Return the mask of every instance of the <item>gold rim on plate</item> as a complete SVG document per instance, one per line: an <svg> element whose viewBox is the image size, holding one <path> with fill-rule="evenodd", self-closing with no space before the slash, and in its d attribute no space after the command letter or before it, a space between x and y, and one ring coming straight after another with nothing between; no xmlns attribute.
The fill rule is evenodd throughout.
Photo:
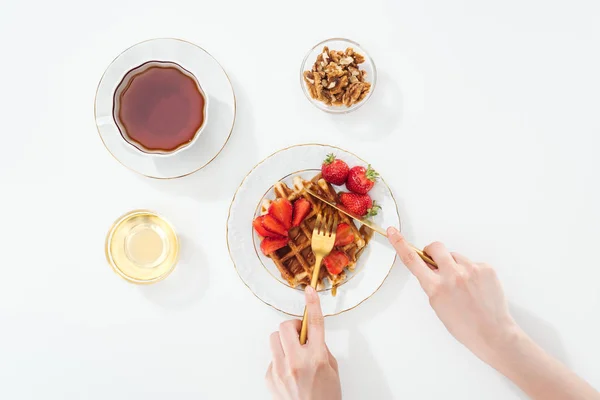
<svg viewBox="0 0 600 400"><path fill-rule="evenodd" d="M207 54L217 63L224 73L230 85L233 97L234 114L232 124L229 133L223 145L219 150L208 162L196 169L188 173L172 177L163 178L144 174L128 166L117 158L106 145L100 133L100 129L97 122L96 107L94 107L94 120L98 134L105 148L114 159L129 170L139 175L158 180L168 180L182 178L194 174L208 165L218 157L229 141L231 137L237 116L237 101L234 88L230 78L226 71L213 55L197 44L182 39L169 37L159 37L145 40L134 44L130 46L117 55L109 64L102 75L98 83L96 92L94 98L94 106L97 101L98 92L100 85L110 66L120 57L125 53L134 47L147 42L162 39L174 40L189 44L198 48Z"/></svg>
<svg viewBox="0 0 600 400"><path fill-rule="evenodd" d="M259 297L250 287L240 275L232 254L229 242L229 222L231 215L231 210L234 202L240 189L250 174L259 166L272 157L279 153L293 148L314 146L327 147L339 150L350 154L367 164L367 161L353 153L337 146L318 143L308 143L289 146L276 151L257 163L246 175L238 187L231 201L228 211L228 215L226 223L226 238L228 251L236 272L239 278L255 297L268 306L284 314L294 317L302 317L302 314L293 314L280 309ZM382 286L387 279L397 259L396 255L386 275L379 286L372 293L357 304L353 306L338 312L324 315L326 317L339 315L356 308L372 297ZM400 225L398 230L401 230L401 226L400 215L397 207L397 203L392 191L383 178L380 178L380 182L384 184L388 190L394 202L397 216Z"/></svg>

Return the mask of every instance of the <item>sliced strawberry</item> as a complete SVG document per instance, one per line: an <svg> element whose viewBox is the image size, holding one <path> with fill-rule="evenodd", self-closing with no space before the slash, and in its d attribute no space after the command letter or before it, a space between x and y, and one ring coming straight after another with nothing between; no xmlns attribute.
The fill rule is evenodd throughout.
<svg viewBox="0 0 600 400"><path fill-rule="evenodd" d="M349 260L348 256L344 253L337 250L333 250L328 256L324 258L323 262L328 271L333 275L337 275L341 273L345 267L349 265Z"/></svg>
<svg viewBox="0 0 600 400"><path fill-rule="evenodd" d="M267 256L280 249L284 247L288 244L288 238L281 237L279 238L272 238L266 237L261 243L260 247L262 252Z"/></svg>
<svg viewBox="0 0 600 400"><path fill-rule="evenodd" d="M257 234L263 237L268 237L272 235L272 233L264 228L262 225L262 220L264 219L264 215L259 217L255 218L252 224Z"/></svg>
<svg viewBox="0 0 600 400"><path fill-rule="evenodd" d="M288 230L276 219L270 215L266 214L268 215L264 215L261 224L264 229L273 233L279 236L283 236L288 237ZM269 235L272 236L274 235Z"/></svg>
<svg viewBox="0 0 600 400"><path fill-rule="evenodd" d="M300 225L301 223L306 217L312 209L312 204L305 198L301 197L293 203L293 215L292 226L296 227Z"/></svg>
<svg viewBox="0 0 600 400"><path fill-rule="evenodd" d="M282 223L286 230L290 229L292 225L292 216L293 210L292 205L288 199L284 198L279 198L274 201L270 205L268 210L268 214L272 216Z"/></svg>
<svg viewBox="0 0 600 400"><path fill-rule="evenodd" d="M354 234L351 228L348 224L344 223L340 223L337 228L335 246L344 246L354 242Z"/></svg>
<svg viewBox="0 0 600 400"><path fill-rule="evenodd" d="M258 234L259 235L263 237L280 237L282 236L278 234L270 231L266 229L263 225L263 221L265 218L265 216L261 216L256 218L253 222L253 226L255 230Z"/></svg>

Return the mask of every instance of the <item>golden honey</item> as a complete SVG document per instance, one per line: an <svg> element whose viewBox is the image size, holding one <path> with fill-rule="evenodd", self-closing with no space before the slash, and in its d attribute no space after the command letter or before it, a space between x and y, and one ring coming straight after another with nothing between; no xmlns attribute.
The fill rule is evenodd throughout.
<svg viewBox="0 0 600 400"><path fill-rule="evenodd" d="M177 264L179 253L179 242L175 231L169 222L154 212L146 210L134 210L118 218L109 231L106 238L105 249L107 260L115 272L125 279L133 283L144 284L157 282L167 277Z"/></svg>

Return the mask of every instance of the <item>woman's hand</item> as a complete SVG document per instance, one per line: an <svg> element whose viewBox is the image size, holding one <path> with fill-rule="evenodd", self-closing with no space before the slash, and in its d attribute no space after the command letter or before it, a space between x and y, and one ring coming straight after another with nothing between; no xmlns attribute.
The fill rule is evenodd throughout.
<svg viewBox="0 0 600 400"><path fill-rule="evenodd" d="M460 342L485 361L490 362L490 358L520 331L509 312L503 290L495 272L488 264L473 262L463 255L456 253L450 253L442 243L436 242L429 245L424 250L438 265L438 270L432 270L407 243L397 229L392 228L388 230L388 238L397 251L402 261L417 278L429 298L431 306L451 334Z"/></svg>
<svg viewBox="0 0 600 400"><path fill-rule="evenodd" d="M301 325L301 320L293 320L282 323L278 332L274 332L270 338L270 343L273 359L267 370L266 380L274 399L305 400L341 400L341 388L337 362L325 344L324 329L324 320L321 309L318 295L313 288L307 286L305 293L309 321L308 326L308 340L306 345L300 345L299 336Z"/></svg>
<svg viewBox="0 0 600 400"><path fill-rule="evenodd" d="M388 238L397 251L402 261L417 278L429 298L431 306L452 335L481 359L511 380L533 399L548 400L579 399L600 400L600 394L591 386L543 350L519 328L509 313L506 300L502 288L494 270L487 264L472 262L466 257L457 253L450 253L443 244L436 242L423 249L437 264L440 269L432 270L408 244L396 229L388 228Z"/></svg>

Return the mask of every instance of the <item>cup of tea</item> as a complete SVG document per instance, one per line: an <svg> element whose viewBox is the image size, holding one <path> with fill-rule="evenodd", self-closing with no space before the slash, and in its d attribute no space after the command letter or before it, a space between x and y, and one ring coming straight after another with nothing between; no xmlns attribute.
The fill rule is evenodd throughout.
<svg viewBox="0 0 600 400"><path fill-rule="evenodd" d="M172 155L193 144L198 138L206 125L208 102L208 98L195 76L180 65L170 61L149 61L132 69L126 73L114 92L113 118L124 140L136 149L145 153L160 155Z"/></svg>

